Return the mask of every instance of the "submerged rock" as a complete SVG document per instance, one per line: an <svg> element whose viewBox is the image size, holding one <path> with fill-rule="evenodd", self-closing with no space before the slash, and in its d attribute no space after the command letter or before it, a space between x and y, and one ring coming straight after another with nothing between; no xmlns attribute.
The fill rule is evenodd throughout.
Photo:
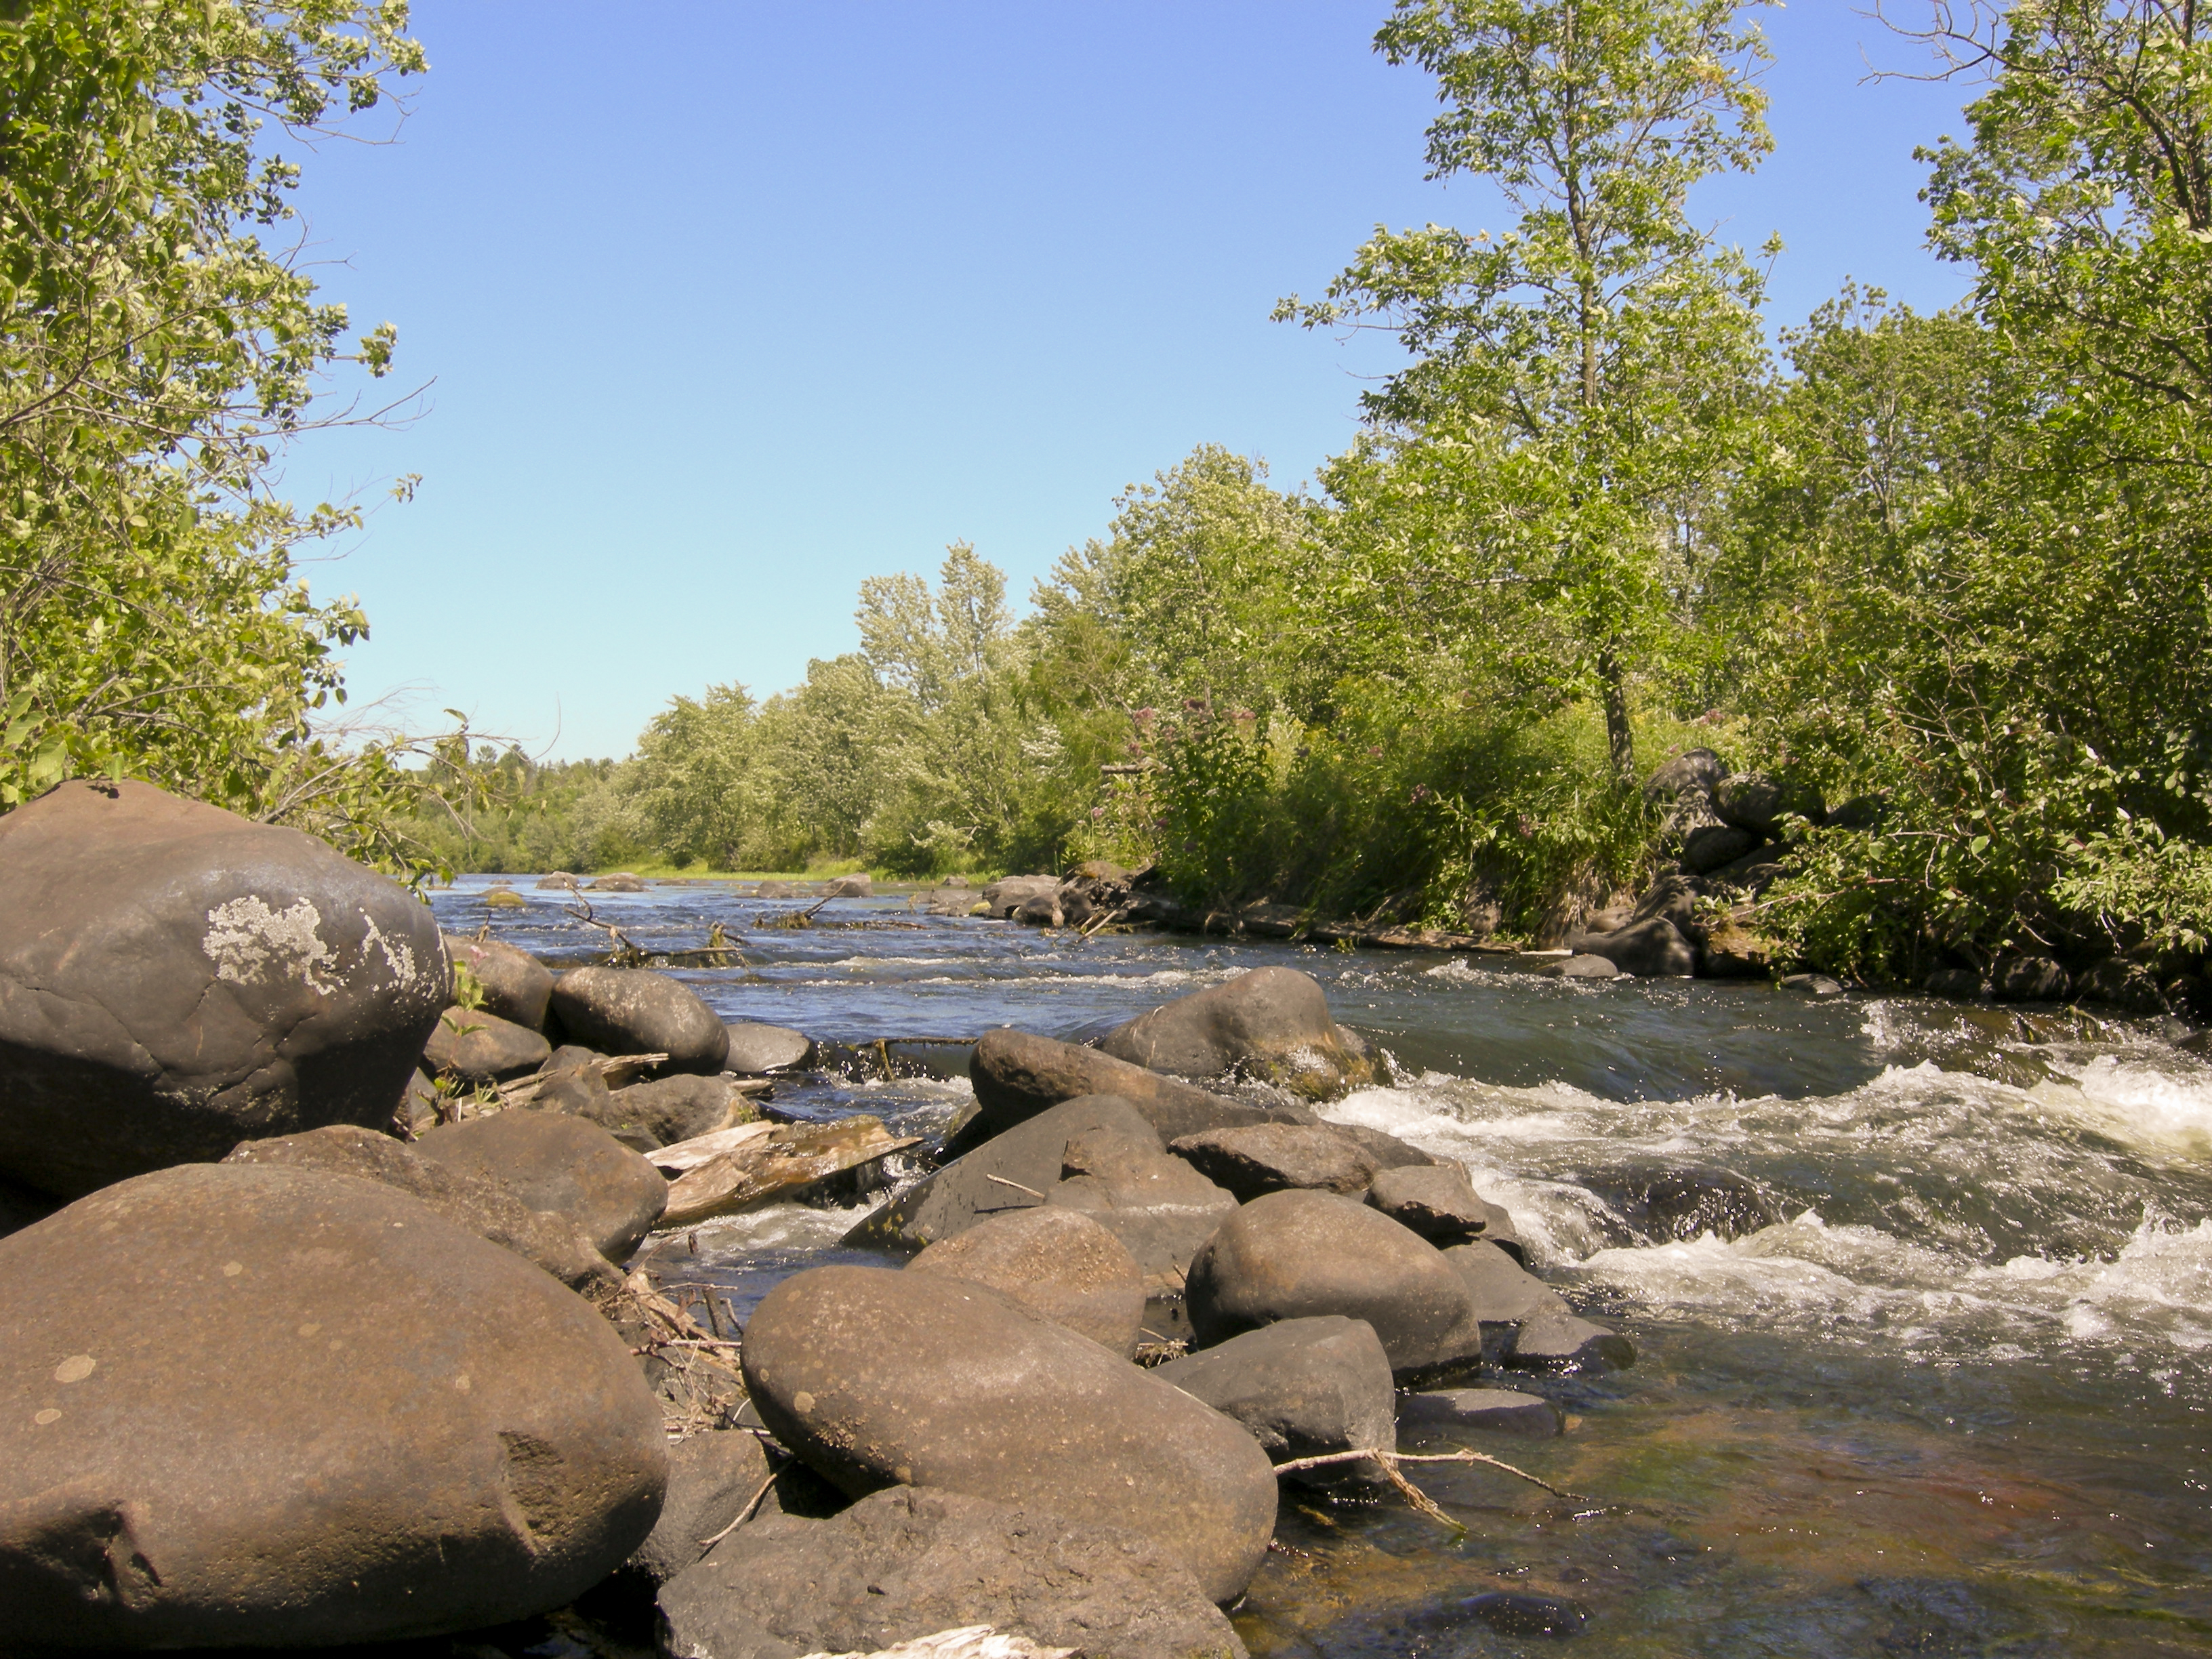
<svg viewBox="0 0 2212 1659"><path fill-rule="evenodd" d="M750 1659L806 1653L872 1654L918 1638L979 1626L1097 1659L1243 1659L1244 1650L1226 1618L1204 1595L1175 1554L1130 1535L1070 1521L1062 1515L950 1492L897 1487L872 1495L832 1519L811 1521L780 1516L747 1524L661 1591L665 1652L683 1659Z"/></svg>
<svg viewBox="0 0 2212 1659"><path fill-rule="evenodd" d="M546 1112L508 1110L434 1128L413 1145L422 1156L502 1186L532 1209L548 1211L570 1220L611 1262L624 1261L660 1218L668 1199L668 1183L642 1157L619 1144L602 1127L577 1118Z"/></svg>
<svg viewBox="0 0 2212 1659"><path fill-rule="evenodd" d="M1310 1100L1330 1100L1375 1079L1375 1066L1362 1044L1335 1025L1322 988L1311 976L1291 969L1265 967L1161 1006L1109 1031L1097 1045L1104 1053L1154 1071L1194 1079L1228 1077L1269 1082Z"/></svg>
<svg viewBox="0 0 2212 1659"><path fill-rule="evenodd" d="M666 1054L666 1071L711 1075L721 1071L729 1040L721 1021L688 987L664 974L648 970L592 966L572 969L555 981L550 1006L569 1039L611 1054Z"/></svg>
<svg viewBox="0 0 2212 1659"><path fill-rule="evenodd" d="M1763 1185L1730 1170L1713 1165L1639 1162L1585 1175L1583 1184L1615 1210L1639 1236L1653 1241L1691 1241L1708 1232L1729 1241L1787 1219L1784 1206Z"/></svg>
<svg viewBox="0 0 2212 1659"><path fill-rule="evenodd" d="M1478 1358L1481 1352L1480 1322L1475 1306L1456 1273L1433 1245L1376 1210L1334 1194L1286 1190L1239 1207L1199 1253L1188 1273L1188 1308L1198 1342L1206 1346L1282 1320L1335 1314L1364 1321L1376 1331L1395 1372L1403 1375Z"/></svg>
<svg viewBox="0 0 2212 1659"><path fill-rule="evenodd" d="M781 1442L842 1488L856 1496L892 1483L969 1493L1135 1534L1187 1565L1207 1599L1224 1602L1243 1591L1273 1534L1277 1495L1269 1462L1244 1429L1125 1359L984 1287L944 1276L852 1267L823 1267L787 1278L762 1301L745 1331L743 1370L757 1410Z"/></svg>
<svg viewBox="0 0 2212 1659"><path fill-rule="evenodd" d="M984 1218L955 1237L929 1246L910 1262L908 1271L942 1273L983 1285L1127 1358L1135 1354L1146 1297L1145 1276L1120 1237L1094 1218L1078 1210L1049 1204Z"/></svg>
<svg viewBox="0 0 2212 1659"><path fill-rule="evenodd" d="M240 1140L348 1122L386 1125L450 994L450 973L430 910L404 888L297 831L270 827L137 783L69 782L0 817L0 1176L65 1200L153 1168L219 1158Z"/></svg>
<svg viewBox="0 0 2212 1659"><path fill-rule="evenodd" d="M1275 1463L1353 1450L1396 1450L1391 1364L1372 1328L1364 1322L1338 1315L1284 1320L1159 1366L1153 1374L1245 1425ZM1317 1487L1383 1478L1372 1459L1298 1472L1289 1477Z"/></svg>
<svg viewBox="0 0 2212 1659"><path fill-rule="evenodd" d="M110 1648L254 1645L289 1650L435 1634L516 1620L568 1602L619 1565L651 1530L666 1479L661 1413L624 1344L591 1307L533 1267L386 1187L302 1169L191 1164L110 1187L0 1243L0 1585L11 1644Z"/></svg>
<svg viewBox="0 0 2212 1659"><path fill-rule="evenodd" d="M1518 1391L1487 1388L1449 1389L1408 1394L1400 1408L1399 1424L1410 1437L1469 1431L1537 1439L1557 1437L1563 1429L1561 1413L1549 1401Z"/></svg>

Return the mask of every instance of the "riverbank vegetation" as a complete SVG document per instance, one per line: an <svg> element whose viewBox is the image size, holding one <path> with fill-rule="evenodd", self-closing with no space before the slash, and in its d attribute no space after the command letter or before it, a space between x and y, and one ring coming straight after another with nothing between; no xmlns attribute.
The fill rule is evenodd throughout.
<svg viewBox="0 0 2212 1659"><path fill-rule="evenodd" d="M1854 286L1794 326L1766 313L1763 278L1780 249L1724 244L1692 210L1700 179L1756 167L1769 147L1753 12L1729 0L1398 0L1376 47L1437 88L1426 167L1496 184L1510 211L1503 226L1376 230L1317 300L1285 299L1278 316L1310 330L1383 329L1406 355L1365 398L1358 441L1285 489L1258 459L1204 445L1118 497L1100 537L1068 552L1021 604L975 548L951 547L935 575L872 578L857 596L860 646L766 697L736 679L673 699L625 758L550 766L456 738L419 764L403 743L345 743L324 722L343 693L335 654L367 625L356 607L311 596L293 563L301 544L354 521L346 506L297 511L270 495L269 465L331 370L386 367L391 330L360 335L260 234L283 220L292 174L255 124L304 134L380 105L386 80L422 67L398 4L57 7L32 1L0 18L7 514L0 527L0 800L18 801L66 773L135 773L411 868L873 866L889 876L1151 863L1181 896L1528 938L1636 890L1668 865L1667 809L1638 786L1655 766L1693 746L1784 783L1792 873L1758 895L1768 955L1878 980L2033 951L2196 971L2212 925L2212 519L2211 49L2154 0L2021 0L2004 10L1936 4L1920 43L1980 87L1964 136L1926 150L1933 244L1974 286L1953 311L1923 316Z"/></svg>

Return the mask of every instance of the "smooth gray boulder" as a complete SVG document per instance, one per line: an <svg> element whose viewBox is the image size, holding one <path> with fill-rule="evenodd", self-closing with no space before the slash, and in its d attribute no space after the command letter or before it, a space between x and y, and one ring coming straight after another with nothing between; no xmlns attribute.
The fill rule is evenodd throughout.
<svg viewBox="0 0 2212 1659"><path fill-rule="evenodd" d="M1164 1005L1109 1030L1097 1044L1103 1053L1151 1070L1193 1079L1227 1077L1267 1082L1308 1100L1330 1100L1376 1079L1376 1067L1364 1046L1334 1024L1322 988L1311 976L1291 969L1267 966Z"/></svg>
<svg viewBox="0 0 2212 1659"><path fill-rule="evenodd" d="M528 952L497 940L445 934L441 938L455 969L466 969L482 990L481 1011L534 1030L543 1030L554 978L553 974Z"/></svg>
<svg viewBox="0 0 2212 1659"><path fill-rule="evenodd" d="M364 1179L293 1168L199 1164L159 1171L105 1189L0 1242L0 1596L10 1646L116 1649L246 1646L289 1650L433 1635L514 1620L564 1605L615 1569L651 1531L667 1473L661 1412L625 1344L588 1303L518 1256L453 1224L407 1195Z"/></svg>
<svg viewBox="0 0 2212 1659"><path fill-rule="evenodd" d="M1209 1131L1174 1139L1169 1149L1243 1203L1271 1192L1295 1189L1324 1190L1356 1197L1365 1191L1378 1168L1358 1141L1338 1132L1334 1125L1263 1124Z"/></svg>
<svg viewBox="0 0 2212 1659"><path fill-rule="evenodd" d="M1550 1289L1494 1242L1483 1240L1449 1248L1441 1252L1446 1262L1460 1278L1481 1322L1487 1323L1515 1323L1538 1310L1558 1303L1559 1297Z"/></svg>
<svg viewBox="0 0 2212 1659"><path fill-rule="evenodd" d="M530 1207L500 1182L418 1153L413 1147L360 1126L336 1125L307 1133L241 1143L222 1161L226 1164L301 1169L367 1179L405 1193L458 1226L524 1257L574 1290L618 1285L621 1277L583 1231L565 1217Z"/></svg>
<svg viewBox="0 0 2212 1659"><path fill-rule="evenodd" d="M423 1060L433 1075L447 1075L471 1085L500 1083L538 1070L551 1057L551 1047L538 1031L481 1011L454 1006L445 1010L425 1045Z"/></svg>
<svg viewBox="0 0 2212 1659"><path fill-rule="evenodd" d="M509 1109L429 1130L413 1145L420 1155L501 1185L532 1209L552 1212L574 1223L611 1262L624 1261L661 1216L667 1203L668 1182L650 1164L593 1123L561 1114Z"/></svg>
<svg viewBox="0 0 2212 1659"><path fill-rule="evenodd" d="M1079 1210L1048 1204L983 1218L961 1233L926 1248L908 1266L908 1272L943 1273L983 1285L1127 1358L1135 1355L1146 1297L1146 1277L1120 1237L1094 1218Z"/></svg>
<svg viewBox="0 0 2212 1659"><path fill-rule="evenodd" d="M780 1442L843 1490L858 1496L893 1483L964 1492L1136 1534L1188 1565L1208 1600L1226 1602L1243 1592L1261 1560L1275 1522L1276 1488L1269 1462L1244 1429L1117 1355L983 1286L940 1275L836 1265L807 1270L783 1281L762 1301L745 1329L742 1367L754 1407Z"/></svg>
<svg viewBox="0 0 2212 1659"><path fill-rule="evenodd" d="M1378 1212L1336 1194L1287 1190L1261 1198L1236 1210L1198 1254L1188 1272L1187 1308L1198 1343L1206 1346L1279 1321L1334 1314L1366 1321L1381 1340L1395 1372L1403 1376L1480 1358L1482 1340L1480 1316L1460 1277L1433 1245Z"/></svg>
<svg viewBox="0 0 2212 1659"><path fill-rule="evenodd" d="M1644 977L1688 976L1695 973L1697 957L1695 948L1674 925L1663 916L1656 915L1607 933L1575 933L1565 941L1571 951L1603 957L1620 971Z"/></svg>
<svg viewBox="0 0 2212 1659"><path fill-rule="evenodd" d="M647 969L591 966L571 969L556 980L550 1004L568 1039L610 1054L667 1054L665 1071L712 1075L721 1071L729 1038L721 1021L688 987L665 975Z"/></svg>
<svg viewBox="0 0 2212 1659"><path fill-rule="evenodd" d="M1545 966L1540 971L1543 976L1597 982L1607 981L1620 977L1620 970L1615 963L1605 957L1591 954L1577 954Z"/></svg>
<svg viewBox="0 0 2212 1659"><path fill-rule="evenodd" d="M1635 1364L1636 1350L1629 1339L1576 1315L1563 1304L1537 1308L1522 1322L1504 1358L1507 1364L1521 1368L1572 1371L1592 1371L1626 1369Z"/></svg>
<svg viewBox="0 0 2212 1659"><path fill-rule="evenodd" d="M868 897L872 896L872 878L867 873L832 878L823 887L823 896L829 898Z"/></svg>
<svg viewBox="0 0 2212 1659"><path fill-rule="evenodd" d="M1166 1141L1210 1129L1261 1122L1311 1122L1311 1113L1302 1109L1229 1099L1091 1048L1002 1028L985 1033L972 1054L969 1070L977 1103L976 1133L981 1137L997 1134L1060 1102L1091 1095L1113 1095L1129 1100Z"/></svg>
<svg viewBox="0 0 2212 1659"><path fill-rule="evenodd" d="M1152 1373L1245 1425L1275 1463L1352 1450L1396 1450L1391 1362L1370 1325L1340 1315L1285 1320L1161 1365ZM1308 1486L1326 1486L1383 1478L1372 1459L1295 1473L1291 1478Z"/></svg>
<svg viewBox="0 0 2212 1659"><path fill-rule="evenodd" d="M625 1565L662 1584L702 1559L708 1552L708 1541L727 1529L771 1481L772 1469L759 1436L746 1429L727 1429L692 1434L669 1448L665 1496L653 1531Z"/></svg>
<svg viewBox="0 0 2212 1659"><path fill-rule="evenodd" d="M730 1125L733 1105L744 1101L723 1078L680 1074L601 1092L578 1108L580 1113L615 1133L642 1133L661 1146L699 1137ZM748 1106L743 1121L754 1115Z"/></svg>
<svg viewBox="0 0 2212 1659"><path fill-rule="evenodd" d="M1407 1436L1424 1437L1468 1431L1535 1439L1557 1437L1562 1431L1562 1414L1548 1400L1513 1390L1472 1388L1410 1393L1400 1407L1399 1423Z"/></svg>
<svg viewBox="0 0 2212 1659"><path fill-rule="evenodd" d="M981 1625L1057 1650L1074 1649L1090 1659L1244 1659L1245 1650L1226 1618L1203 1595L1174 1553L1133 1536L1042 1511L951 1492L896 1487L873 1494L830 1520L775 1516L749 1522L660 1591L664 1652L678 1659L798 1659L801 1654L871 1654L947 1630Z"/></svg>
<svg viewBox="0 0 2212 1659"><path fill-rule="evenodd" d="M726 1024L727 1038L724 1066L726 1071L746 1076L766 1075L807 1065L814 1054L815 1045L804 1033L787 1027L752 1022L732 1022Z"/></svg>
<svg viewBox="0 0 2212 1659"><path fill-rule="evenodd" d="M65 1200L155 1168L218 1159L240 1139L307 1131L335 1121L385 1127L451 994L451 974L429 908L403 887L295 830L270 827L141 783L79 780L0 816L0 1176Z"/></svg>
<svg viewBox="0 0 2212 1659"><path fill-rule="evenodd" d="M1191 1261L1225 1216L1236 1209L1235 1199L1182 1160L1160 1151L1154 1138L1103 1127L1071 1138L1062 1157L1062 1180L1051 1189L1049 1203L1087 1212L1119 1238L1143 1272L1147 1296L1171 1298L1182 1293Z"/></svg>
<svg viewBox="0 0 2212 1659"><path fill-rule="evenodd" d="M1441 1249L1465 1243L1487 1231L1491 1209L1476 1194L1465 1167L1455 1163L1380 1170L1366 1189L1364 1201Z"/></svg>

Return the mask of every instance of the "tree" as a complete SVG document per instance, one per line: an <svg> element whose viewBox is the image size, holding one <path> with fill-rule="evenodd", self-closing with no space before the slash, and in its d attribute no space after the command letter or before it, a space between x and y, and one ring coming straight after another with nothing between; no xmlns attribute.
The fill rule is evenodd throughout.
<svg viewBox="0 0 2212 1659"><path fill-rule="evenodd" d="M297 169L268 144L270 125L298 139L330 132L386 100L385 79L424 68L401 0L13 0L0 8L0 807L23 799L73 770L137 774L258 817L304 823L363 854L404 861L389 826L412 787L391 750L352 753L316 735L316 714L344 697L335 649L362 636L367 621L351 601L319 602L295 574L297 546L359 520L344 507L298 511L271 495L272 468L284 443L315 422L307 410L325 372L346 361L382 375L394 342L388 325L347 346L345 308L319 301L293 249L264 244L288 220Z"/></svg>
<svg viewBox="0 0 2212 1659"><path fill-rule="evenodd" d="M1531 624L1559 651L1553 671L1562 686L1595 690L1603 704L1613 768L1624 778L1634 772L1629 677L1694 579L1695 505L1726 454L1765 360L1757 314L1762 283L1749 262L1691 222L1689 190L1717 170L1751 168L1771 146L1752 70L1766 56L1758 32L1737 27L1741 0L1400 0L1376 43L1392 64L1416 63L1437 76L1444 112L1428 130L1429 177L1486 176L1520 214L1516 229L1496 237L1443 228L1376 234L1316 304L1285 300L1276 313L1305 325L1388 325L1416 360L1364 398L1376 435L1353 459L1395 471L1404 533L1369 541L1401 563L1371 574L1376 583L1510 588Z"/></svg>

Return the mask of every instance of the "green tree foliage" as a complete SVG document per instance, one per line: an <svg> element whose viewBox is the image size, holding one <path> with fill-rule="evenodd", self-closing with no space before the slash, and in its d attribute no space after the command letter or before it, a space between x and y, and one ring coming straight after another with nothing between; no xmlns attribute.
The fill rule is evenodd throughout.
<svg viewBox="0 0 2212 1659"><path fill-rule="evenodd" d="M295 550L358 520L348 507L297 510L270 495L270 468L283 443L313 422L308 406L325 371L343 362L383 374L394 342L386 325L348 344L345 308L319 301L286 234L296 168L269 143L272 130L298 138L329 132L385 100L386 80L424 67L401 4L342 0L17 0L0 7L0 805L20 801L75 770L136 774L257 817L302 823L363 854L405 861L390 824L413 786L390 750L355 753L316 735L315 716L343 696L334 650L362 637L367 622L351 601L319 602L295 573Z"/></svg>
<svg viewBox="0 0 2212 1659"><path fill-rule="evenodd" d="M1523 671L1602 702L1614 770L1634 771L1629 684L1691 585L1698 506L1742 428L1743 403L1762 369L1758 272L1689 218L1688 191L1714 171L1751 168L1771 146L1752 70L1765 53L1758 32L1739 27L1740 0L1400 0L1376 43L1393 64L1417 63L1436 76L1443 111L1427 133L1430 177L1487 177L1520 216L1515 228L1497 237L1444 228L1376 233L1316 304L1285 301L1277 314L1317 328L1381 319L1416 360L1365 398L1376 434L1324 481L1383 522L1352 544L1370 592L1432 594L1461 624L1524 617Z"/></svg>

